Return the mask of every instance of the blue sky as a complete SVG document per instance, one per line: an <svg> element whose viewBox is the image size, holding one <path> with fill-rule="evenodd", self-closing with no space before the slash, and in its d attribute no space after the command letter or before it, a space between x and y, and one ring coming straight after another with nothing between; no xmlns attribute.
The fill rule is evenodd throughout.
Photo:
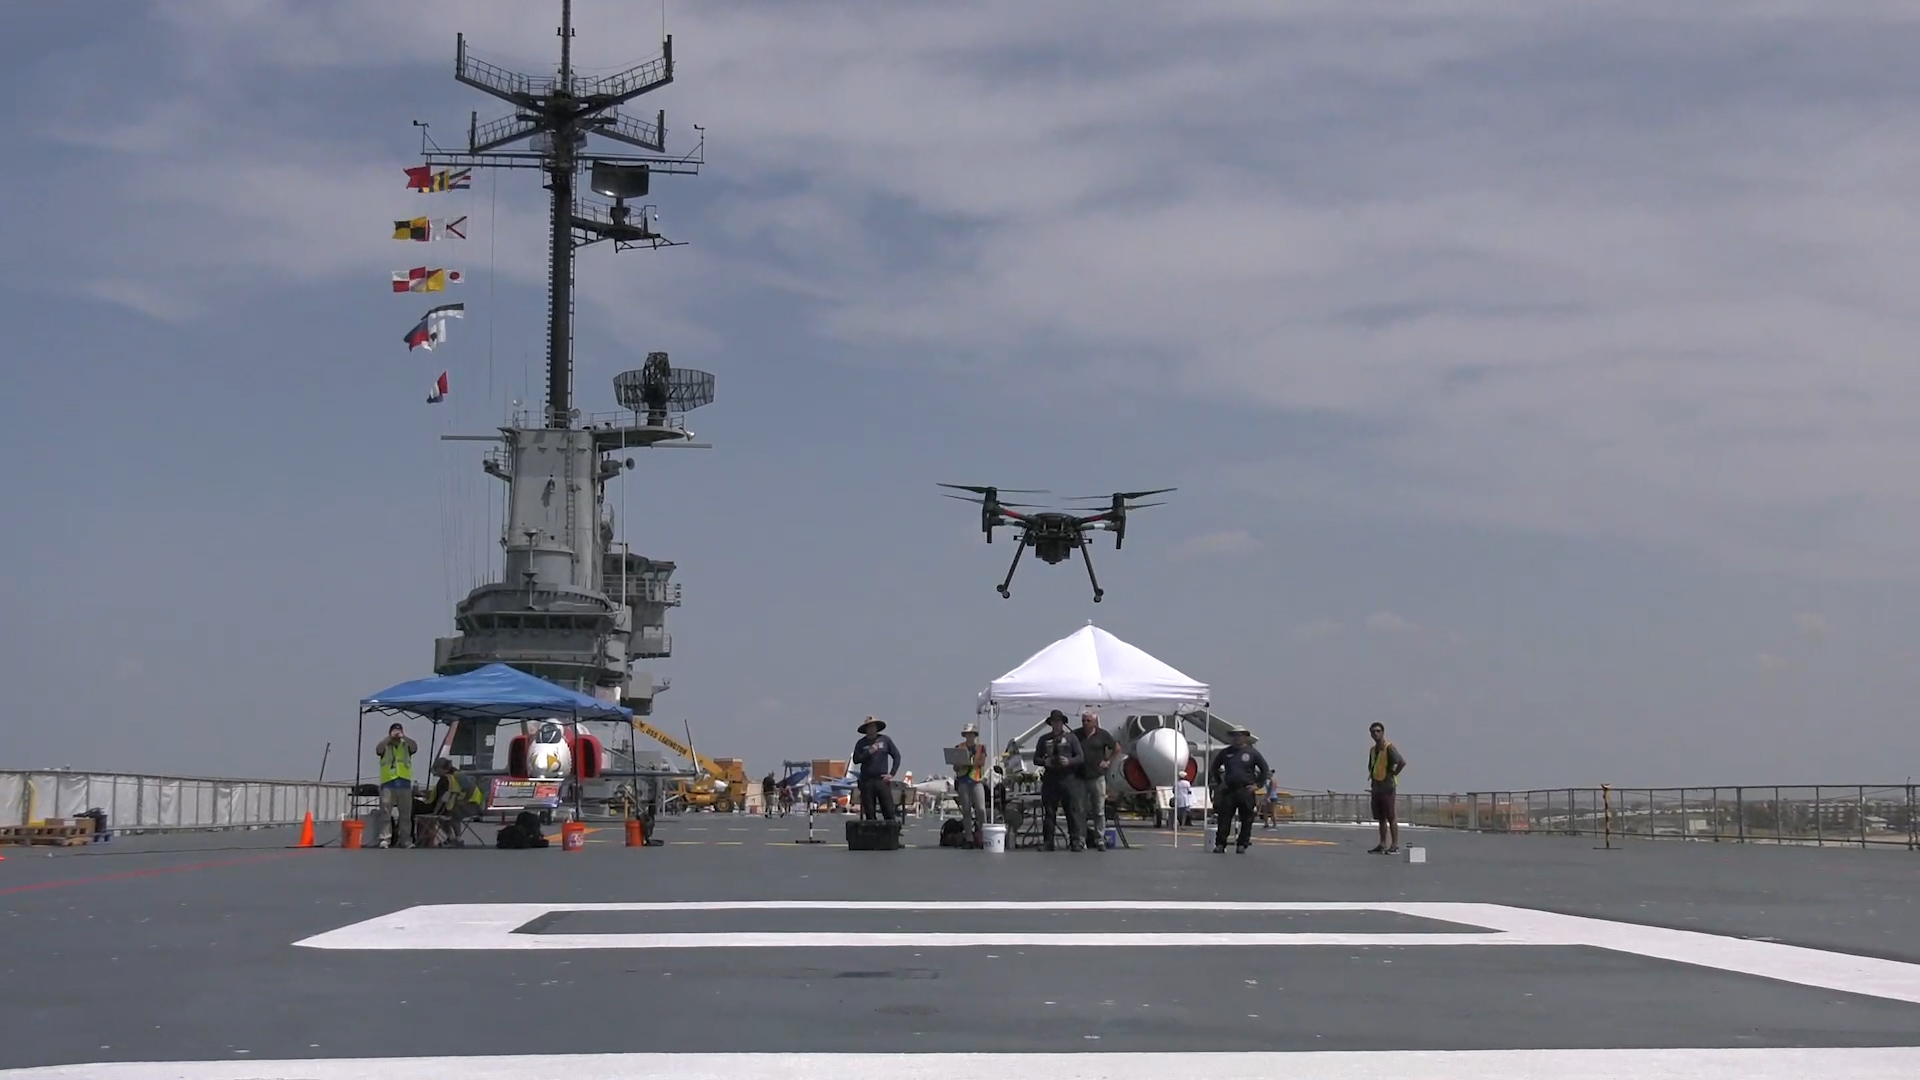
<svg viewBox="0 0 1920 1080"><path fill-rule="evenodd" d="M659 715L750 766L847 751L860 716L886 716L917 771L932 771L983 683L1090 619L1214 687L1218 711L1255 728L1285 781L1306 789L1356 785L1369 721L1384 720L1413 763L1408 788L1901 781L1913 770L1920 396L1912 369L1918 25L1895 3L1331 3L1275 4L669 4L679 79L657 95L677 150L708 128L707 171L655 184L663 230L689 247L582 258L578 404L611 411L610 379L656 349L718 376L718 401L691 419L715 450L648 456L613 495L635 550L678 561L686 595ZM424 197L403 189L422 119L449 144L500 109L452 80L453 36L522 71L551 66L557 3L128 3L11 5L0 15L7 259L0 267L0 437L13 464L1 677L13 701L0 741L4 764L299 777L350 752L358 697L427 670L452 604L485 569L493 520L476 449L438 436L487 430L540 365L543 194L528 174L482 177L471 192ZM1011 602L993 593L1011 549L982 544L966 507L936 497L936 480L1082 493L1179 485L1170 505L1140 514L1124 551L1095 550L1108 598L1096 608L1079 566L1022 565ZM471 240L444 248L470 313L430 357L399 344L420 305L386 290L422 249L388 239L392 219L469 214ZM611 69L658 51L658 5L578 0L578 61ZM444 365L455 395L430 409L425 385Z"/></svg>

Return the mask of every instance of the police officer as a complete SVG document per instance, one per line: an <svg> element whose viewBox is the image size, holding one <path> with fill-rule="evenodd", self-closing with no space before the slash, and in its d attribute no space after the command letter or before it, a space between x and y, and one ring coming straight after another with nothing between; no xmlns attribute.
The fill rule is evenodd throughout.
<svg viewBox="0 0 1920 1080"><path fill-rule="evenodd" d="M1214 853L1224 853L1233 820L1237 815L1240 822L1236 851L1244 854L1251 845L1253 823L1256 812L1256 792L1272 775L1270 767L1259 751L1253 747L1251 735L1246 728L1236 725L1231 728L1231 744L1217 752L1209 768L1209 785L1212 791L1217 822Z"/></svg>
<svg viewBox="0 0 1920 1080"><path fill-rule="evenodd" d="M1056 849L1054 837L1060 807L1065 804L1070 851L1083 851L1085 847L1085 830L1083 810L1081 803L1082 787L1079 774L1084 761L1084 752L1075 734L1068 730L1068 717L1057 708L1046 717L1050 730L1036 741L1033 760L1043 768L1041 791L1044 836L1043 849L1050 852Z"/></svg>

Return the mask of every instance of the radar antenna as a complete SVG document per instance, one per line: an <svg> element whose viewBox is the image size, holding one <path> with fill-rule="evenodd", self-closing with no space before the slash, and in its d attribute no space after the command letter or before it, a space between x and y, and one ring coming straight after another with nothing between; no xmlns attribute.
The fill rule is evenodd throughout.
<svg viewBox="0 0 1920 1080"><path fill-rule="evenodd" d="M550 195L549 290L546 427L571 428L576 415L572 402L575 252L579 248L610 239L616 248L679 246L653 230L658 217L652 204L628 205L647 196L654 174L697 174L704 161L704 133L692 152L667 157L664 109L651 120L623 115L618 106L673 82L672 36L664 35L661 56L607 76L578 76L572 67L572 0L562 0L560 64L556 75L529 75L507 70L470 53L463 33L457 36L456 80L513 105L511 114L482 125L473 112L465 152L437 146L422 124L422 155L429 166L454 169L517 168L544 170ZM588 153L588 135L595 135L649 152ZM587 171L589 191L607 201L583 198L576 189L581 171ZM501 149L522 139L529 143L524 150Z"/></svg>
<svg viewBox="0 0 1920 1080"><path fill-rule="evenodd" d="M679 414L713 402L715 395L715 378L711 373L692 369L670 367L667 352L650 352L641 369L621 373L614 378L615 395L621 406L638 415L644 413L644 425L654 429L668 426L669 413Z"/></svg>

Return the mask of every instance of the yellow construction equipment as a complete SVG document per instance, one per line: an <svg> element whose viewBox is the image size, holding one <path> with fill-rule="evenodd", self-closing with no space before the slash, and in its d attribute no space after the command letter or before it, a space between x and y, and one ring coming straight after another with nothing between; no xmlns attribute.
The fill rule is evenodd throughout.
<svg viewBox="0 0 1920 1080"><path fill-rule="evenodd" d="M749 784L743 762L738 759L712 759L700 754L692 747L636 717L632 721L635 729L691 761L702 774L691 780L678 781L674 789L684 800L687 806L694 809L711 808L719 812L728 812L745 808Z"/></svg>

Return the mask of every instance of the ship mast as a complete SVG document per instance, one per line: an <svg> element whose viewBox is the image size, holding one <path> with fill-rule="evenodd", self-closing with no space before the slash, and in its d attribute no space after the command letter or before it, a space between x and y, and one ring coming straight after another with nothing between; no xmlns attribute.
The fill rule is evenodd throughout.
<svg viewBox="0 0 1920 1080"><path fill-rule="evenodd" d="M546 427L567 429L578 417L572 401L575 252L582 247L611 239L617 248L678 246L651 229L651 206L629 207L627 200L646 198L652 174L697 173L703 161L704 141L686 156L666 157L664 109L651 121L622 114L619 106L673 82L672 36L664 37L660 56L608 76L576 77L572 62L572 0L562 0L559 66L555 77L515 73L470 54L464 34L458 34L455 79L512 105L514 112L484 124L472 113L466 151L442 149L423 131L422 156L430 167L456 169L537 169L544 172L550 197ZM588 136L595 135L650 152L587 152ZM579 198L578 183L583 166L590 166L589 188L612 202L590 203ZM525 139L525 150L502 149Z"/></svg>
<svg viewBox="0 0 1920 1080"><path fill-rule="evenodd" d="M608 482L635 465L632 449L656 447L697 447L682 415L714 400L713 375L669 365L666 352L650 351L643 366L614 377L615 398L625 415L583 418L573 399L576 251L609 240L617 250L677 246L655 232L653 207L645 202L654 174L696 174L704 162L704 137L687 155L667 156L665 110L650 120L625 115L620 106L674 81L672 37L663 35L661 55L608 76L584 76L574 69L572 0L562 0L559 67L545 76L515 72L473 55L463 34L456 36L456 80L510 104L512 112L484 124L472 113L465 150L446 150L423 133L421 155L433 170L522 169L541 171L550 196L546 403L537 421L517 416L495 434L441 436L499 444L485 456L484 469L509 487L500 539L503 552L501 580L476 586L455 608L456 635L435 640L435 673L456 674L497 662L647 713L654 693L667 685L631 668L632 660L672 654L665 613L680 604L680 586L669 581L676 564L633 553L618 539L605 495ZM593 137L631 148L605 151L588 146Z"/></svg>

